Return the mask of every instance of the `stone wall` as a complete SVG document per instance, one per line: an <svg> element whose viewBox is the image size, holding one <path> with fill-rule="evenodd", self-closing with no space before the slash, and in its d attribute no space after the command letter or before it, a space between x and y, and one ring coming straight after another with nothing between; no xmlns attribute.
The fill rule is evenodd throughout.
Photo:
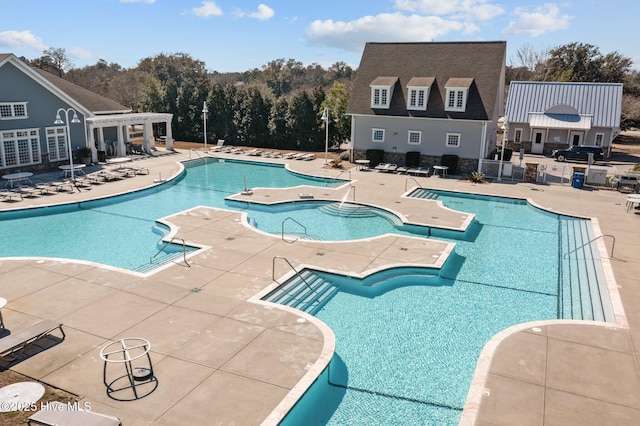
<svg viewBox="0 0 640 426"><path fill-rule="evenodd" d="M456 175L466 175L477 170L478 164L478 159L459 158L456 173ZM384 162L389 163L396 164L400 166L405 166L406 160L406 153L384 152ZM435 165L441 165L441 156L430 156L421 154L420 159L419 166L430 169ZM353 150L353 161L366 159L366 150Z"/></svg>

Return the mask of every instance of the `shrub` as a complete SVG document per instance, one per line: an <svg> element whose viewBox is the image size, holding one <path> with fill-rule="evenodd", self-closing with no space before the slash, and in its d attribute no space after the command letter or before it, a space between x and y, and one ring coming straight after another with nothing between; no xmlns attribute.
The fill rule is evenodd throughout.
<svg viewBox="0 0 640 426"><path fill-rule="evenodd" d="M484 173L483 173L475 171L469 175L468 180L475 183L483 183L484 181L485 176Z"/></svg>
<svg viewBox="0 0 640 426"><path fill-rule="evenodd" d="M339 155L340 160L344 161L348 161L350 158L350 156L349 151L344 151Z"/></svg>
<svg viewBox="0 0 640 426"><path fill-rule="evenodd" d="M329 164L330 168L337 169L343 169L344 167L342 163L342 160L338 159L334 159L329 162Z"/></svg>

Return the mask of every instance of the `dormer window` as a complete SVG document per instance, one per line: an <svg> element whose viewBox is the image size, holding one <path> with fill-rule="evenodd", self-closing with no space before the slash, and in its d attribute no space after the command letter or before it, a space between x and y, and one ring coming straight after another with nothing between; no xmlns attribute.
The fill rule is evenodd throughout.
<svg viewBox="0 0 640 426"><path fill-rule="evenodd" d="M371 108L384 109L388 109L390 105L393 89L398 78L396 77L378 77L370 84L371 90Z"/></svg>
<svg viewBox="0 0 640 426"><path fill-rule="evenodd" d="M409 82L407 86L407 110L418 110L425 111L427 107L427 102L429 95L429 91L432 84L435 79L432 77L414 77Z"/></svg>
<svg viewBox="0 0 640 426"><path fill-rule="evenodd" d="M462 112L466 111L466 106L469 89L474 79L470 78L450 78L445 85L446 91L445 97L446 97L445 103L446 101L445 111Z"/></svg>

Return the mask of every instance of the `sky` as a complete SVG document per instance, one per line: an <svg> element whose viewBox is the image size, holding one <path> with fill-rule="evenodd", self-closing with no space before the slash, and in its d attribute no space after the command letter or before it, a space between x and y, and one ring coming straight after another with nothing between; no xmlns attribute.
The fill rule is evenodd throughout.
<svg viewBox="0 0 640 426"><path fill-rule="evenodd" d="M241 72L257 68L279 58L294 59L306 65L316 63L326 68L339 61L357 69L365 42L476 41L507 41L507 65L518 66L516 53L527 47L539 52L572 42L586 43L597 47L603 55L615 51L633 60L633 69L640 70L640 32L637 18L640 5L636 0L566 0L559 2L527 0L273 0L252 1L244 0L85 0L0 0L0 53L11 53L31 59L39 58L46 48L63 48L75 67L91 66L101 59L128 68L134 67L143 59L161 54L185 53L205 63L207 70L221 72Z"/></svg>

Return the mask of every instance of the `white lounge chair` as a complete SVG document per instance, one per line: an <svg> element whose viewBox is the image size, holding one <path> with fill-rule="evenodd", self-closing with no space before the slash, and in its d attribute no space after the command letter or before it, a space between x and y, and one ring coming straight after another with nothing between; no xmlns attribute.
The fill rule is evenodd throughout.
<svg viewBox="0 0 640 426"><path fill-rule="evenodd" d="M316 155L311 153L303 155L300 159L306 161L314 160L316 157Z"/></svg>
<svg viewBox="0 0 640 426"><path fill-rule="evenodd" d="M6 358L9 360L15 360L20 353L24 350L26 346L44 337L49 335L58 328L64 341L65 334L62 328L62 324L48 320L42 320L26 328L11 334L1 339L0 340L0 358Z"/></svg>
<svg viewBox="0 0 640 426"><path fill-rule="evenodd" d="M10 201L14 198L18 198L18 196L20 200L23 200L23 195L18 191L12 189L9 189L5 190L0 190L0 197L1 197L5 200Z"/></svg>
<svg viewBox="0 0 640 426"><path fill-rule="evenodd" d="M225 141L221 139L218 139L217 144L210 150L217 152L217 151L221 151L223 148L224 143Z"/></svg>

